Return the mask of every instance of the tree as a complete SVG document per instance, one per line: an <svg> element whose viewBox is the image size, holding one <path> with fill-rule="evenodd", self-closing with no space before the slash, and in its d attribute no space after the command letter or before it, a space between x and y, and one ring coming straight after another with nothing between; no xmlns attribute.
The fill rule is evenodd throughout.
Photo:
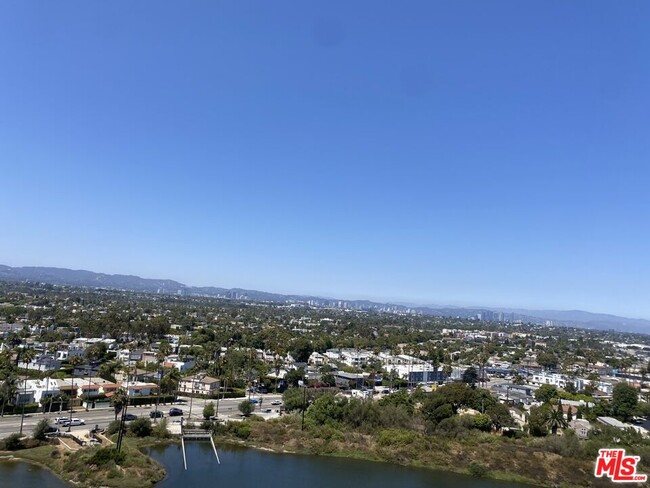
<svg viewBox="0 0 650 488"><path fill-rule="evenodd" d="M33 361L36 356L36 351L33 349L23 347L18 349L17 357L16 361L16 365L18 365L18 362L29 363Z"/></svg>
<svg viewBox="0 0 650 488"><path fill-rule="evenodd" d="M137 437L147 437L151 435L153 430L152 425L150 420L146 418L139 418L130 423L129 428L129 433Z"/></svg>
<svg viewBox="0 0 650 488"><path fill-rule="evenodd" d="M117 419L117 417L126 405L127 405L128 399L127 391L123 388L118 388L115 392L111 399L111 403L114 409L115 419Z"/></svg>
<svg viewBox="0 0 650 488"><path fill-rule="evenodd" d="M299 381L303 380L305 372L303 368L300 368L289 371L286 376L286 380L289 386L296 387L299 385Z"/></svg>
<svg viewBox="0 0 650 488"><path fill-rule="evenodd" d="M489 432L492 427L492 422L490 417L486 414L480 414L473 417L473 426L477 429L485 432Z"/></svg>
<svg viewBox="0 0 650 488"><path fill-rule="evenodd" d="M181 378L180 371L176 368L170 368L161 380L161 387L162 391L168 394L173 394L177 391L179 382Z"/></svg>
<svg viewBox="0 0 650 488"><path fill-rule="evenodd" d="M638 393L636 389L625 383L619 383L614 386L613 391L611 405L611 411L613 416L625 422L629 421L634 416L638 403Z"/></svg>
<svg viewBox="0 0 650 488"><path fill-rule="evenodd" d="M83 358L80 356L75 356L77 355L70 357L69 361L68 361L71 366L73 366L73 374L74 376L74 371L76 368L78 366L83 363Z"/></svg>
<svg viewBox="0 0 650 488"><path fill-rule="evenodd" d="M500 403L495 403L486 409L486 414L490 417L493 427L498 431L505 427L509 427L514 425L514 421L508 409L504 404Z"/></svg>
<svg viewBox="0 0 650 488"><path fill-rule="evenodd" d="M314 350L312 344L308 339L302 338L297 338L290 347L290 351L296 362L307 362L310 356Z"/></svg>
<svg viewBox="0 0 650 488"><path fill-rule="evenodd" d="M107 352L107 348L106 344L102 342L99 342L92 345L86 349L84 356L89 360L98 360L103 359Z"/></svg>
<svg viewBox="0 0 650 488"><path fill-rule="evenodd" d="M249 416L254 410L254 406L249 400L245 400L240 403L238 407L241 413L245 416Z"/></svg>
<svg viewBox="0 0 650 488"><path fill-rule="evenodd" d="M451 377L452 373L453 373L453 369L451 365L451 364L448 363L444 365L442 369L445 376L447 378Z"/></svg>
<svg viewBox="0 0 650 488"><path fill-rule="evenodd" d="M336 386L336 381L334 375L330 373L329 373L322 375L321 380L320 380L322 384L327 386L332 387Z"/></svg>
<svg viewBox="0 0 650 488"><path fill-rule="evenodd" d="M551 369L556 368L559 362L556 355L550 352L545 351L537 354L537 363L546 369Z"/></svg>
<svg viewBox="0 0 650 488"><path fill-rule="evenodd" d="M45 441L46 439L47 428L49 427L48 420L46 419L41 419L34 428L32 436L35 439L39 441Z"/></svg>
<svg viewBox="0 0 650 488"><path fill-rule="evenodd" d="M559 401L558 404L553 408L549 408L547 411L547 417L546 419L547 427L550 428L552 434L556 436L558 428L566 429L568 425L564 417L562 406Z"/></svg>
<svg viewBox="0 0 650 488"><path fill-rule="evenodd" d="M547 384L543 384L535 391L534 395L537 400L543 403L547 403L549 402L558 396L558 391L556 387L552 385Z"/></svg>
<svg viewBox="0 0 650 488"><path fill-rule="evenodd" d="M215 415L215 406L214 402L209 402L204 406L203 411L203 416L205 419L209 419Z"/></svg>
<svg viewBox="0 0 650 488"><path fill-rule="evenodd" d="M548 435L548 413L549 407L545 405L540 407L535 406L531 407L528 419L528 425L529 433L533 436L542 437Z"/></svg>
<svg viewBox="0 0 650 488"><path fill-rule="evenodd" d="M475 367L468 367L464 372L462 378L463 383L469 384L473 387L477 383L478 379L478 373Z"/></svg>
<svg viewBox="0 0 650 488"><path fill-rule="evenodd" d="M318 425L333 424L340 422L343 417L343 410L347 400L340 400L336 398L331 394L327 394L320 397L313 402L309 407L307 411L307 418Z"/></svg>
<svg viewBox="0 0 650 488"><path fill-rule="evenodd" d="M18 377L12 374L7 376L4 382L0 387L0 397L2 404L0 412L0 416L4 416L5 407L8 405L12 405L15 403L16 397L18 393Z"/></svg>

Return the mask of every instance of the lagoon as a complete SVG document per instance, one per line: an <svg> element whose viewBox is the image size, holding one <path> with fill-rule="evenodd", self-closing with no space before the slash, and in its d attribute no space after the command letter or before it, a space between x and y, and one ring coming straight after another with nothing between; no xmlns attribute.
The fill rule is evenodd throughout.
<svg viewBox="0 0 650 488"><path fill-rule="evenodd" d="M221 464L217 463L210 444L205 442L187 442L186 447L188 470L184 471L181 449L178 445L150 449L149 454L166 468L168 475L156 488L204 488L208 486L236 486L240 488L286 488L298 486L309 488L344 488L351 486L358 488L434 488L513 488L524 485L474 478L457 474L374 462L335 457L281 454L233 446L218 446ZM0 488L66 488L66 484L47 470L21 462L2 462L0 466Z"/></svg>

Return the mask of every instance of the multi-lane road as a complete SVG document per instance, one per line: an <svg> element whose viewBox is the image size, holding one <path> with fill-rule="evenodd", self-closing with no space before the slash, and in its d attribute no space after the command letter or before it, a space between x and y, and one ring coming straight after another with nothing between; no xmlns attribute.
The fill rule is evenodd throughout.
<svg viewBox="0 0 650 488"><path fill-rule="evenodd" d="M169 408L174 407L181 408L184 413L183 418L201 421L203 409L206 403L213 401L218 408L218 417L225 419L240 419L240 414L238 406L245 398L239 398L219 400L192 399L180 397L178 402L171 404L163 404L158 407L167 419ZM97 426L104 428L116 418L113 408L86 411L82 408L77 408L72 413L72 417L81 419L85 421L85 425L71 427L72 431L88 430ZM276 411L281 407L271 404L281 400L281 395L271 394L257 395L253 397L262 401L255 405L255 413L264 417L271 417L279 415ZM37 423L42 419L48 419L53 426L55 417L70 417L70 411L48 413L37 413L25 415L23 422L23 434L30 435ZM0 438L20 431L21 415L6 415L0 418ZM141 417L149 418L149 413L154 410L155 406L133 407L128 407L128 412ZM67 427L60 427L61 431L67 431ZM172 421L181 417L170 417ZM271 408L271 412L266 411Z"/></svg>

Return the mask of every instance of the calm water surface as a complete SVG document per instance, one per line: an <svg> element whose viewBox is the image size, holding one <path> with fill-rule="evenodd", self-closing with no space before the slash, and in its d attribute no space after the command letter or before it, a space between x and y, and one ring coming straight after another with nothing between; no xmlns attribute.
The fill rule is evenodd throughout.
<svg viewBox="0 0 650 488"><path fill-rule="evenodd" d="M193 441L186 444L188 471L184 470L180 445L151 450L150 454L165 466L169 475L156 488L204 488L208 486L235 486L239 488L289 488L297 486L308 488L394 488L460 488L514 488L521 485L478 479L460 475L372 462L324 457L277 454L235 447L218 447L221 465L216 462L210 443ZM65 484L46 470L23 463L5 463L0 463L0 488L65 488Z"/></svg>
<svg viewBox="0 0 650 488"><path fill-rule="evenodd" d="M67 484L62 481L47 470L36 466L25 463L13 462L0 462L0 488L69 488Z"/></svg>
<svg viewBox="0 0 650 488"><path fill-rule="evenodd" d="M173 446L160 450L152 450L150 455L167 467L168 477L159 484L159 488L204 488L208 486L235 486L239 488L291 488L297 486L307 488L394 488L462 488L514 488L521 485L477 479L471 477L422 469L404 467L383 463L326 457L279 454L234 447L218 447L221 464L217 464L210 444L202 442L188 442L186 446L188 470L184 470L180 446Z"/></svg>

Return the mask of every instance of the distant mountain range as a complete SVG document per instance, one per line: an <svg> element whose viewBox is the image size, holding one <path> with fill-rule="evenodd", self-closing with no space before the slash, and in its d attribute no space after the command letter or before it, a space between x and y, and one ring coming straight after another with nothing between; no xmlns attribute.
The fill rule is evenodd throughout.
<svg viewBox="0 0 650 488"><path fill-rule="evenodd" d="M428 306L382 303L365 300L348 300L299 295L286 295L238 288L198 287L189 286L173 280L161 279L148 279L130 275L113 275L82 270L48 267L13 267L0 265L0 280L17 282L24 281L81 287L104 288L163 294L217 297L279 303L304 303L314 305L353 309L398 312L414 311L428 315L468 318L473 317L488 320L521 320L525 322L542 323L549 321L556 325L571 326L604 330L614 330L650 334L650 320L625 318L620 316L575 310L567 311L514 309L482 307L450 307Z"/></svg>

